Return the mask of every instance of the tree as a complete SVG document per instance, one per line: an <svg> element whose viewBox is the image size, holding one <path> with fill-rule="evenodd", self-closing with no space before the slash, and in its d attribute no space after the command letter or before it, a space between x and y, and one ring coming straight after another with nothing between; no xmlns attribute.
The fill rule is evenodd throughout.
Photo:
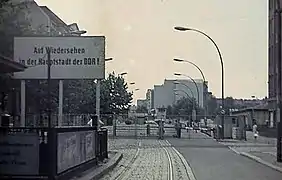
<svg viewBox="0 0 282 180"><path fill-rule="evenodd" d="M233 97L226 97L225 100L225 106L224 111L225 109L225 114L227 114L227 116L230 112L230 110L235 108L234 101Z"/></svg>
<svg viewBox="0 0 282 180"><path fill-rule="evenodd" d="M96 106L96 83L92 80L81 80L79 81L69 80L64 82L64 113L79 114L94 114ZM110 73L108 77L101 81L100 92L101 92L100 97L100 110L101 114L119 114L126 113L132 100L132 93L128 92L127 84L121 76L117 76L116 77L114 73Z"/></svg>
<svg viewBox="0 0 282 180"><path fill-rule="evenodd" d="M0 53L5 56L9 57L13 57L13 38L16 36L27 36L46 32L46 29L33 28L31 25L30 20L27 15L28 11L24 11L27 10L26 3L19 3L15 4L10 1L6 0L5 1L1 1L0 6ZM39 89L33 85L43 84L37 81L30 82L32 81L27 81L27 93L33 98L25 98L30 102L35 104L31 106L26 110L39 109L41 100L42 97L36 95L40 95L41 89ZM0 74L0 85L1 83L0 89L2 96L7 96L8 92L13 88L19 91L19 83L13 83L17 86L12 87L12 74ZM29 89L31 89L35 92L31 94ZM5 86L2 85L5 84Z"/></svg>
<svg viewBox="0 0 282 180"><path fill-rule="evenodd" d="M207 114L213 116L215 116L220 110L218 107L218 105L217 100L215 96L211 95L211 96L207 102Z"/></svg>
<svg viewBox="0 0 282 180"><path fill-rule="evenodd" d="M47 34L53 36L58 36L62 32L58 32L56 28L51 28L50 33L45 25L38 27L32 27L31 20L28 15L28 11L25 3L21 3L16 5L12 4L7 1L0 1L0 41L1 39L0 48L0 53L8 57L13 57L13 38L16 36L28 36L39 35L44 36ZM64 80L64 103L63 112L66 113L78 114L87 113L95 113L96 101L96 84L91 80ZM119 114L127 112L132 101L132 93L128 92L127 84L121 76L116 76L112 72L106 79L101 81L101 114L106 113L112 114L113 113ZM47 91L48 87L47 80L32 80L30 81L26 81L26 99L27 113L39 114L46 113L47 109ZM12 75L8 74L4 75L0 75L0 91L6 93L12 88L13 81L17 82L15 87L19 92L20 86L19 81L11 79ZM52 113L57 114L58 104L58 80L51 80L51 107Z"/></svg>
<svg viewBox="0 0 282 180"><path fill-rule="evenodd" d="M114 114L112 113L118 114L122 114L127 113L133 98L132 97L133 94L130 92L128 92L128 86L126 82L124 80L122 76L115 76L115 75L114 71L108 75L107 79L106 79L101 82L101 89L103 88L101 95L101 111L102 109L105 114Z"/></svg>
<svg viewBox="0 0 282 180"><path fill-rule="evenodd" d="M166 110L166 114L167 116L172 115L173 115L173 107L170 105L169 105Z"/></svg>
<svg viewBox="0 0 282 180"><path fill-rule="evenodd" d="M185 98L183 96L183 98L179 100L172 106L170 111L171 115L174 115L187 117L188 120L192 115L192 110L195 109L196 111L197 117L199 120L200 116L198 115L203 115L204 113L203 109L198 106L195 99ZM166 108L169 109L169 107Z"/></svg>

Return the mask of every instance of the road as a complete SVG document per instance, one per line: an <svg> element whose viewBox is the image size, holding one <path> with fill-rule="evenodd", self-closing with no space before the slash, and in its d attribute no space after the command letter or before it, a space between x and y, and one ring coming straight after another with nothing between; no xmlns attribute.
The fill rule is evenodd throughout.
<svg viewBox="0 0 282 180"><path fill-rule="evenodd" d="M191 132L191 139L186 138L182 139L171 138L168 140L184 157L189 164L197 180L271 180L282 180L282 173L281 173L261 164L242 156L235 153L225 146L217 142L212 139L201 133L195 133ZM184 138L187 133L183 133Z"/></svg>

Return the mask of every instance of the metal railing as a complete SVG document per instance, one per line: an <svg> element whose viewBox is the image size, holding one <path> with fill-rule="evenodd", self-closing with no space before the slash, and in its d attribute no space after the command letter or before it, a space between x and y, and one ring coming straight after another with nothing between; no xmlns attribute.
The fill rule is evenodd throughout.
<svg viewBox="0 0 282 180"><path fill-rule="evenodd" d="M108 130L106 129L100 129L102 130L98 130L98 142L97 146L98 148L97 155L100 161L102 161L106 158L108 158Z"/></svg>

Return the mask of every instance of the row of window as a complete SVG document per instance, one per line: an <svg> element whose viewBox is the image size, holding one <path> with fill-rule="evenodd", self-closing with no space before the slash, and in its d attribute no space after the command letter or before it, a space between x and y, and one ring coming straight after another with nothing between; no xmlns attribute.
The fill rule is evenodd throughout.
<svg viewBox="0 0 282 180"><path fill-rule="evenodd" d="M272 74L273 75L269 75L269 81L268 86L269 98L277 96L276 95L276 91L277 87L276 80L277 76Z"/></svg>
<svg viewBox="0 0 282 180"><path fill-rule="evenodd" d="M271 10L275 8L276 8L277 4L277 0L269 0L268 3L269 1L268 5L269 3L269 10ZM282 1L280 0L279 0L281 5L282 5Z"/></svg>

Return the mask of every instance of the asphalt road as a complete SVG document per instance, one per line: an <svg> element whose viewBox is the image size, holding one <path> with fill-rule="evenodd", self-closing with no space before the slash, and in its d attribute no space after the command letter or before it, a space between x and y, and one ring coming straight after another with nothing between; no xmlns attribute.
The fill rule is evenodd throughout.
<svg viewBox="0 0 282 180"><path fill-rule="evenodd" d="M186 138L182 139L170 138L169 141L184 157L190 165L197 180L271 180L282 180L282 173L281 173L261 164L242 156L235 153L229 149L225 146L220 144L212 139L201 133L195 133L191 132L191 139ZM183 132L183 136L185 137L187 133Z"/></svg>

